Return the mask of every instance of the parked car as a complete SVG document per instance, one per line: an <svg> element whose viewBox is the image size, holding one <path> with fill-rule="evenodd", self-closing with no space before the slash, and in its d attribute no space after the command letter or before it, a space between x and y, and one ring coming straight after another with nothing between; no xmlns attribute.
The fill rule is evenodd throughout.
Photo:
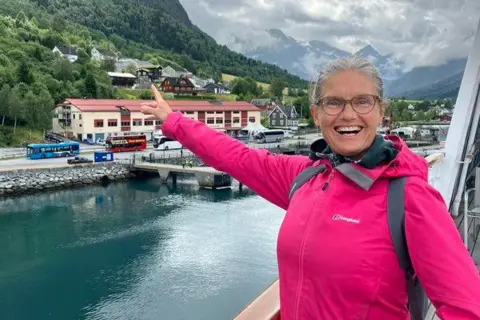
<svg viewBox="0 0 480 320"><path fill-rule="evenodd" d="M85 157L77 157L69 159L67 161L68 164L76 164L89 163L93 163L93 160L91 160Z"/></svg>
<svg viewBox="0 0 480 320"><path fill-rule="evenodd" d="M91 139L84 139L82 142L85 144L91 145L95 144L93 140Z"/></svg>

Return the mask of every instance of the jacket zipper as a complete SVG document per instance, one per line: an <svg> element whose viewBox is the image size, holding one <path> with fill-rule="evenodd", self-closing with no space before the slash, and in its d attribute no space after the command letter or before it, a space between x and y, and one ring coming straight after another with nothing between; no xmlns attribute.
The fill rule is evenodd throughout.
<svg viewBox="0 0 480 320"><path fill-rule="evenodd" d="M323 185L322 190L323 191L327 190L334 176L336 171L334 167L332 167L332 171L329 176L326 183Z"/></svg>
<svg viewBox="0 0 480 320"><path fill-rule="evenodd" d="M300 292L303 285L303 270L304 252L306 239L309 229L310 223L309 225L310 217L313 215L309 214L307 221L307 226L302 239L301 246L301 251L299 257L299 280L297 285L296 296L296 301L294 311L294 320L296 320L298 317L300 298ZM326 191L330 185L331 182L335 174L335 169L332 165L332 170L329 175L326 182L322 187L322 191Z"/></svg>

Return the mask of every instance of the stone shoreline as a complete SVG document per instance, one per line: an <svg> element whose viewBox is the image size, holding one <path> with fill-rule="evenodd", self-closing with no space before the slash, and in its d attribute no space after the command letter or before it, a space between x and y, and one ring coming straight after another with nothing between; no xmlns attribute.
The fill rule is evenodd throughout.
<svg viewBox="0 0 480 320"><path fill-rule="evenodd" d="M5 196L9 196L59 189L119 181L135 178L137 175L131 172L128 166L123 164L110 162L112 163L100 163L77 165L73 165L69 167L47 168L49 169L42 168L36 169L16 170L0 172L0 197Z"/></svg>
<svg viewBox="0 0 480 320"><path fill-rule="evenodd" d="M106 162L104 163L96 163L75 165L44 168L18 169L14 169L6 171L0 171L0 198L32 193L76 187L113 182L146 177L159 176L154 173L138 171L131 171L129 165L116 162ZM176 157L160 159L156 162L178 165L182 165L183 161L187 159L192 161L192 166L206 166L198 157L190 155L183 158ZM145 160L148 160L148 155Z"/></svg>

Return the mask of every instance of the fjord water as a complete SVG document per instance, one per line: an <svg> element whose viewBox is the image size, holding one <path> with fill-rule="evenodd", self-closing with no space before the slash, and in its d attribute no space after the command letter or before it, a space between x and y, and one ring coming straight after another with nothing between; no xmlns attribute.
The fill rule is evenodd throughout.
<svg viewBox="0 0 480 320"><path fill-rule="evenodd" d="M282 210L270 204L248 190L228 189L214 191L198 189L195 180L174 187L161 185L157 179L133 181L32 195L0 200L0 320L27 320L113 319L158 320L195 319L231 319L277 277L276 253L275 249L278 230L284 214Z"/></svg>

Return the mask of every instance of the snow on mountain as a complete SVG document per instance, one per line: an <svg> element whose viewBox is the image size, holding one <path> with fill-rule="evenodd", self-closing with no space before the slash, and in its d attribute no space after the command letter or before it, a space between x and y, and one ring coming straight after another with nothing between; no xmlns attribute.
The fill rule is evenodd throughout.
<svg viewBox="0 0 480 320"><path fill-rule="evenodd" d="M263 33L261 44L254 45L251 35L244 38L235 36L229 46L233 49L240 49L240 52L250 57L266 62L275 64L307 80L312 80L319 70L326 64L333 60L338 58L352 55L352 53L334 47L325 42L317 40L307 41L299 41L286 35L280 29L268 29ZM386 81L394 80L403 74L404 67L404 63L391 55L382 55L375 50L371 45L368 45L355 53L369 59L376 64Z"/></svg>

